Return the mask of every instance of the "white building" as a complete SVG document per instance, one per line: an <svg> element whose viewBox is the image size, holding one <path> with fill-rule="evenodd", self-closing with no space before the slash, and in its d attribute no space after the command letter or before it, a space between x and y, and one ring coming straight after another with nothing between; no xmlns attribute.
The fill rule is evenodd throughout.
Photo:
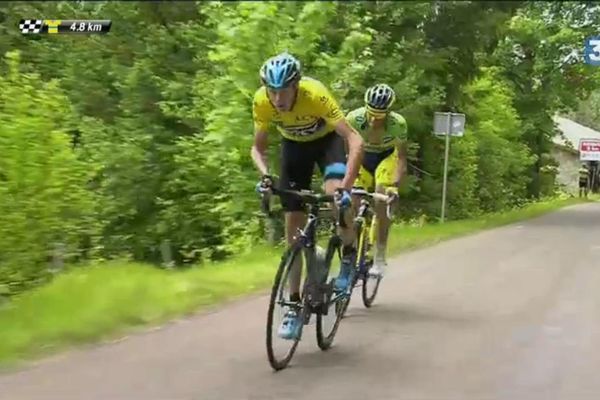
<svg viewBox="0 0 600 400"><path fill-rule="evenodd" d="M563 186L566 191L574 194L578 193L578 171L582 163L579 159L579 153L578 148L580 139L600 139L600 132L584 126L566 118L555 116L554 120L561 134L554 137L553 141L555 145L552 151L552 156L560 163L559 172L557 176L557 183Z"/></svg>

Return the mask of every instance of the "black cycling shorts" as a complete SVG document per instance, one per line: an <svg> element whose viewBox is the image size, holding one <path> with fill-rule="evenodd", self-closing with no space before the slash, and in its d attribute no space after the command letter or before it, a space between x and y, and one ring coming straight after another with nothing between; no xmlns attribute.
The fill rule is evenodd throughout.
<svg viewBox="0 0 600 400"><path fill-rule="evenodd" d="M381 152L369 152L365 151L362 164L362 167L367 171L373 176L375 176L375 173L379 164L394 152L396 148L392 148Z"/></svg>
<svg viewBox="0 0 600 400"><path fill-rule="evenodd" d="M588 185L588 181L585 179L580 179L579 182L579 188L586 188Z"/></svg>
<svg viewBox="0 0 600 400"><path fill-rule="evenodd" d="M307 190L311 189L312 177L314 171L315 163L318 166L324 180L335 179L343 179L346 172L346 148L344 139L335 132L331 132L317 140L306 142L293 141L283 138L281 148L281 162L280 185L283 189L299 190L303 189ZM292 196L281 196L282 207L284 211L300 211L304 210L301 200Z"/></svg>

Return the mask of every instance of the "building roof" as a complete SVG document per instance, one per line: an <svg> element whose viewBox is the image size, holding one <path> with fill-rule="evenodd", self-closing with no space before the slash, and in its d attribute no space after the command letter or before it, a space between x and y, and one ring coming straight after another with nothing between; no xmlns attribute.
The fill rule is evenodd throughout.
<svg viewBox="0 0 600 400"><path fill-rule="evenodd" d="M577 123L569 119L558 116L554 116L554 121L557 125L557 128L561 131L562 135L556 135L553 139L554 143L559 146L574 150L578 152L579 144L580 139L600 139L600 132Z"/></svg>

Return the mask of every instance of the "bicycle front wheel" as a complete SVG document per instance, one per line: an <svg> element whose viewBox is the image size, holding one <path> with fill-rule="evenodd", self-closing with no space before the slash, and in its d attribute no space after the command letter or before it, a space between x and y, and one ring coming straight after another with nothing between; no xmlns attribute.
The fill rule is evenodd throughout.
<svg viewBox="0 0 600 400"><path fill-rule="evenodd" d="M376 297L380 283L382 278L373 276L368 273L363 277L362 293L362 297L363 303L365 307L370 308L372 305Z"/></svg>
<svg viewBox="0 0 600 400"><path fill-rule="evenodd" d="M296 259L301 256L301 246L297 245L290 248L283 255L272 286L268 310L266 333L266 343L268 359L272 368L277 371L286 368L293 356L298 345L301 335L302 327L300 327L300 334L294 339L289 340L283 339L278 336L278 329L283 317L290 308L303 315L305 308L298 304L293 304L290 301L289 278L291 271L291 267Z"/></svg>
<svg viewBox="0 0 600 400"><path fill-rule="evenodd" d="M322 285L327 287L328 294L325 298L325 302L321 310L317 311L316 320L316 333L317 343L320 349L325 351L329 349L333 342L343 315L342 311L345 307L345 302L349 300L344 296L341 297L333 293L334 277L329 275L332 271L332 263L341 264L341 240L337 237L332 237L329 242L326 254Z"/></svg>
<svg viewBox="0 0 600 400"><path fill-rule="evenodd" d="M363 229L361 232L361 237L360 241L363 245L360 251L359 256L363 264L362 285L362 300L365 307L370 308L375 300L381 280L381 276L372 276L369 272L373 264L373 258L368 257L367 250L371 245L370 241L371 239L369 229ZM372 225L375 220L371 220ZM371 225L371 230L374 227Z"/></svg>

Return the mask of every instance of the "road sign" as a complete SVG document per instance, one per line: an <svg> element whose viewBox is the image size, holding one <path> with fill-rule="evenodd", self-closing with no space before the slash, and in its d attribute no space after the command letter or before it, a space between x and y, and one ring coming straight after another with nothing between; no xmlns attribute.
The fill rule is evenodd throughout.
<svg viewBox="0 0 600 400"><path fill-rule="evenodd" d="M586 63L592 65L596 66L600 66L600 36L596 36L594 37L590 37L585 40L584 55L584 59Z"/></svg>
<svg viewBox="0 0 600 400"><path fill-rule="evenodd" d="M465 114L457 113L453 113L435 112L434 117L434 134L444 136L448 133L448 114L450 114L451 121L450 122L450 132L451 136L460 137L464 135L465 119L466 121Z"/></svg>
<svg viewBox="0 0 600 400"><path fill-rule="evenodd" d="M580 139L579 145L580 161L600 161L600 139Z"/></svg>
<svg viewBox="0 0 600 400"><path fill-rule="evenodd" d="M445 146L444 167L441 212L441 222L445 222L445 216L447 185L448 162L449 156L450 136L457 136L459 137L464 135L464 129L466 118L464 114L459 113L439 112L434 112L434 134L445 136Z"/></svg>

